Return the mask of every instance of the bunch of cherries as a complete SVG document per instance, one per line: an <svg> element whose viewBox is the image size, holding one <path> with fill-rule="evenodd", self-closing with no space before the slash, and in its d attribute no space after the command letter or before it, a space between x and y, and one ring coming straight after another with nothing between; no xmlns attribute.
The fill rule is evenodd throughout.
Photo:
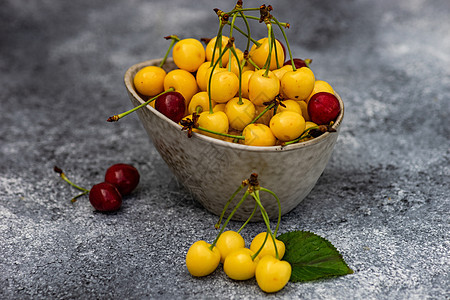
<svg viewBox="0 0 450 300"><path fill-rule="evenodd" d="M70 181L65 174L59 167L55 166L54 171L58 173L62 179L74 187L82 191L82 193L74 197L71 202L74 202L80 197L89 193L89 199L92 206L97 210L103 212L110 212L119 210L122 204L122 197L128 195L137 187L140 179L140 175L137 169L133 166L128 164L119 163L111 166L106 170L104 181L100 183L93 185L91 189L89 190L79 186Z"/></svg>
<svg viewBox="0 0 450 300"><path fill-rule="evenodd" d="M242 1L238 1L234 9L228 12L215 9L220 22L218 34L213 39L200 39L206 43L205 48L200 40L192 38L180 39L174 35L165 37L171 44L159 66L147 66L139 70L134 77L134 88L147 101L127 112L110 117L107 121L116 121L130 113L149 104L173 121L179 124L192 135L192 131L224 140L255 146L284 145L310 139L327 131L333 131L331 126L340 112L340 104L331 85L323 80L317 80L309 66L312 61L308 59L293 58L284 29L289 28L289 24L280 22L271 14L272 7L264 5L258 8L243 8ZM256 41L251 35L249 21L257 20L267 26L267 36ZM237 31L247 38L247 44L243 50L235 46L233 34ZM163 67L172 48L173 61L177 68L166 73ZM280 40L275 38L274 25L278 27L283 35L287 48ZM242 19L248 30L243 30L236 25L236 19ZM260 17L245 14L252 11L259 11ZM228 37L222 33L227 25L230 29Z"/></svg>
<svg viewBox="0 0 450 300"><path fill-rule="evenodd" d="M217 229L221 226L220 230L215 239L211 244L203 240L193 243L186 254L186 266L191 275L198 277L209 275L222 263L224 271L230 279L241 281L255 277L258 285L264 292L270 293L279 291L287 284L290 279L292 268L288 262L282 260L286 249L285 245L281 240L275 239L279 228L281 217L281 210L279 198L271 191L260 186L257 179L258 175L254 172L248 179L244 180L227 202L215 227ZM224 231L229 221L240 206L249 196L254 200L255 206L252 213L238 231ZM240 234L259 208L267 229L254 237L249 247L245 248L245 240ZM260 199L260 192L266 192L272 195L277 201L279 210L278 221L275 230L271 230L269 217ZM236 195L246 186L248 187L241 199L235 206L222 226L221 221L229 205Z"/></svg>

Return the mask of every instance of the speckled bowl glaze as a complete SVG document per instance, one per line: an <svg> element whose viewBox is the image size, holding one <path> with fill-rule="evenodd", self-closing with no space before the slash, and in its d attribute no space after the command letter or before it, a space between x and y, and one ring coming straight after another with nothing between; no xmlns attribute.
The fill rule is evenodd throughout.
<svg viewBox="0 0 450 300"><path fill-rule="evenodd" d="M249 178L252 173L257 173L260 185L273 191L280 198L282 215L292 210L310 193L326 166L328 162L337 139L344 112L343 102L337 94L341 107L341 112L333 126L337 132L323 134L317 138L304 142L286 146L258 147L227 142L196 133L189 139L186 131L181 131L181 126L173 122L153 108L148 106L137 111L139 117L153 144L176 177L206 209L215 214L220 215L226 202L239 186L243 180ZM124 79L131 102L135 107L146 101L134 90L133 77L143 67L153 65L159 65L161 58L142 62L134 65L127 70ZM276 200L269 194L261 193L261 200L271 219L278 216L278 206ZM246 220L253 210L255 204L250 196L236 212L232 220ZM172 60L168 60L163 67L168 71L176 68ZM228 212L242 198L243 190L236 197L230 206ZM255 221L262 220L258 212L252 220Z"/></svg>

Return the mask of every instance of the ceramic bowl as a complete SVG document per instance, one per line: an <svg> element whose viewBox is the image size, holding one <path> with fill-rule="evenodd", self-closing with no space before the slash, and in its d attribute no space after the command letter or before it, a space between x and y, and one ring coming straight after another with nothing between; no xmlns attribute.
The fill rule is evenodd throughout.
<svg viewBox="0 0 450 300"><path fill-rule="evenodd" d="M139 118L153 144L178 180L207 210L220 216L226 202L239 186L243 180L249 178L252 173L257 173L260 185L273 191L280 198L282 215L287 213L293 209L310 193L326 166L332 153L337 138L344 113L344 107L341 98L337 94L341 107L341 112L333 126L337 132L323 134L315 139L286 146L257 147L228 142L195 133L189 139L186 131L181 131L181 126L173 122L149 105L137 111ZM135 107L146 101L135 91L133 80L136 73L143 67L153 65L159 65L161 58L142 62L134 65L127 70L124 79L129 98ZM261 193L261 200L271 219L278 217L278 206L276 200L269 194ZM253 210L255 202L249 197L237 211L232 220L246 220ZM163 67L168 71L176 68L172 60L168 60ZM242 190L229 207L228 213L240 199L243 194ZM253 221L261 220L260 214L256 213Z"/></svg>

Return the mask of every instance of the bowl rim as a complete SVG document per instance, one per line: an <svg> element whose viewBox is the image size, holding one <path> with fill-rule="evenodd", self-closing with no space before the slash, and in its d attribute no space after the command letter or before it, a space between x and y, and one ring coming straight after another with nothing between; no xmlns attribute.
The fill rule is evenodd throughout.
<svg viewBox="0 0 450 300"><path fill-rule="evenodd" d="M331 134L336 134L339 132L329 133L331 132L326 132L320 136L307 141L281 146L283 145L269 146L252 146L229 142L198 133L193 132L192 138L202 140L219 146L247 151L266 152L271 152L290 151L312 146L322 142ZM149 66L158 66L162 59L163 58L153 59L140 62L133 65L126 70L124 77L124 82L128 91L135 99L141 103L145 103L144 99L138 94L134 87L133 74L144 67ZM344 104L339 94L335 90L335 95L339 102L341 110L332 127L338 131L343 119L344 113ZM167 117L149 105L142 109L150 110L153 114L169 123L174 128L181 130L180 125L172 121ZM173 58L168 58L165 63L173 63Z"/></svg>

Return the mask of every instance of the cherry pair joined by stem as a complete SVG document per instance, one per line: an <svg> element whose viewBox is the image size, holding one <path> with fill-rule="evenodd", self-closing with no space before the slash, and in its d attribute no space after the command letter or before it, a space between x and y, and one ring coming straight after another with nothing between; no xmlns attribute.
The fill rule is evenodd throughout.
<svg viewBox="0 0 450 300"><path fill-rule="evenodd" d="M77 198L86 194L89 193L89 199L92 206L97 210L103 212L111 212L120 209L122 202L122 197L131 193L135 189L139 182L140 176L136 168L127 164L114 164L105 172L105 181L94 185L90 190L81 187L73 183L69 180L61 169L55 166L54 171L60 174L60 177L64 179L67 183L84 192L82 193L72 199L72 202L75 202Z"/></svg>
<svg viewBox="0 0 450 300"><path fill-rule="evenodd" d="M139 182L140 176L136 168L130 165L120 163L111 166L106 172L104 182L94 185L89 192L89 199L91 204L96 210L106 212L115 211L121 208L122 201L122 197L130 194L135 189Z"/></svg>

